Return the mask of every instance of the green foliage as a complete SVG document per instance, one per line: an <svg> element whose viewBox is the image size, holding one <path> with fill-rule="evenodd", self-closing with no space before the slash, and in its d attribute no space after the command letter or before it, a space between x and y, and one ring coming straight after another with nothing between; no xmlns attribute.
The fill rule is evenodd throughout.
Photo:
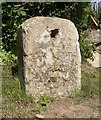
<svg viewBox="0 0 101 120"><path fill-rule="evenodd" d="M76 8L76 16L74 12L72 15L72 20L75 24L78 30L79 34L80 34L81 31L86 29L89 27L87 26L88 20L88 15L90 14L91 10L90 3L89 2L85 3L87 2L83 3L84 2L78 3L78 6ZM74 17L73 18L73 16L74 16Z"/></svg>
<svg viewBox="0 0 101 120"><path fill-rule="evenodd" d="M89 40L85 37L87 37L87 32L86 34L87 30L86 32L82 32L81 34L80 41L80 48L81 54L82 62L86 61L88 58L92 60L94 60L93 52L95 51L95 47L94 43L93 43Z"/></svg>
<svg viewBox="0 0 101 120"><path fill-rule="evenodd" d="M40 97L40 98L38 102L39 106L39 111L45 110L47 105L48 104L54 101L56 98L52 96L47 95L49 94L45 94L41 96Z"/></svg>
<svg viewBox="0 0 101 120"><path fill-rule="evenodd" d="M13 79L8 82L8 80L6 81L7 80L3 80L3 82L2 86L3 84L2 88L3 96L7 96L7 98L13 99L18 100L16 99L21 100L23 100L27 102L34 102L34 98L30 95L26 95L26 93L20 89L20 85L19 81L18 76L15 76L14 79Z"/></svg>
<svg viewBox="0 0 101 120"><path fill-rule="evenodd" d="M8 53L5 49L3 49L2 45L1 47L0 56L2 59L0 59L0 64L2 65L9 66L12 62L13 64L13 61L17 60L17 57L9 51Z"/></svg>
<svg viewBox="0 0 101 120"><path fill-rule="evenodd" d="M3 99L2 104L2 114L3 112L2 116L5 117L5 115L8 119L8 117L17 118L24 118L30 114L33 116L34 112L31 110L36 109L36 106L34 97L33 97L30 95L26 95L25 92L24 92L20 89L20 85L18 77L16 75L16 78L15 76L13 80L11 76L10 79L8 78L5 79L3 76L2 85L2 95Z"/></svg>
<svg viewBox="0 0 101 120"><path fill-rule="evenodd" d="M94 45L91 44L89 40L81 40L80 43L81 54L82 58L82 62L87 60L88 58L92 60L94 60L93 52L95 49Z"/></svg>
<svg viewBox="0 0 101 120"><path fill-rule="evenodd" d="M45 94L42 96L41 97L39 101L41 105L42 106L46 106L49 102L49 96Z"/></svg>
<svg viewBox="0 0 101 120"><path fill-rule="evenodd" d="M16 40L17 36L16 31L17 27L24 21L26 16L26 12L24 10L24 6L23 8L22 3L3 3L2 6L3 15L2 22L2 38L3 48L7 51L13 51L11 52L16 53L16 48L17 44Z"/></svg>

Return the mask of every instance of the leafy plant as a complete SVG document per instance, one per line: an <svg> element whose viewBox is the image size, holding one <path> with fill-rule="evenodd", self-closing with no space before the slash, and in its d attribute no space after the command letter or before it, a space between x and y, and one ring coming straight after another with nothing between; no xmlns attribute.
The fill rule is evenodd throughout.
<svg viewBox="0 0 101 120"><path fill-rule="evenodd" d="M40 97L38 101L38 111L41 112L41 111L46 109L47 104L49 103L51 99L50 98L48 95L45 94L41 96Z"/></svg>
<svg viewBox="0 0 101 120"><path fill-rule="evenodd" d="M23 3L3 3L2 6L2 13L3 11L2 15L3 13L2 17L3 15L2 22L2 41L3 45L2 43L4 49L9 52L10 51L12 51L15 55L16 53L16 49L17 43L16 38L17 40L17 35L16 31L18 26L24 21L26 16L26 11L25 13L24 8L22 4Z"/></svg>
<svg viewBox="0 0 101 120"><path fill-rule="evenodd" d="M45 94L42 96L41 97L39 101L39 102L41 105L42 106L46 106L49 102L49 96Z"/></svg>
<svg viewBox="0 0 101 120"><path fill-rule="evenodd" d="M0 56L1 57L0 62L1 65L6 65L7 66L13 62L15 60L17 60L17 56L16 56L9 51L8 53L5 49L3 49L2 45L1 47Z"/></svg>
<svg viewBox="0 0 101 120"><path fill-rule="evenodd" d="M80 42L80 47L81 51L82 61L86 61L88 58L92 60L94 60L93 51L95 51L95 48L93 44L92 46L88 40L83 40L81 41Z"/></svg>
<svg viewBox="0 0 101 120"><path fill-rule="evenodd" d="M82 61L82 62L87 61L88 58L92 60L94 60L93 52L95 51L95 47L94 43L93 43L89 40L87 38L87 33L85 32L83 32L79 35L81 35L80 38L80 42L79 40L81 53Z"/></svg>

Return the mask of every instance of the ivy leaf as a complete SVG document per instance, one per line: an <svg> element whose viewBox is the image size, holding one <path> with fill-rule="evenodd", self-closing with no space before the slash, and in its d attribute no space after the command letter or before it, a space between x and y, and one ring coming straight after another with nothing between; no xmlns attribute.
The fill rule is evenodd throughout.
<svg viewBox="0 0 101 120"><path fill-rule="evenodd" d="M24 11L20 11L20 13L22 16L26 16L26 12Z"/></svg>

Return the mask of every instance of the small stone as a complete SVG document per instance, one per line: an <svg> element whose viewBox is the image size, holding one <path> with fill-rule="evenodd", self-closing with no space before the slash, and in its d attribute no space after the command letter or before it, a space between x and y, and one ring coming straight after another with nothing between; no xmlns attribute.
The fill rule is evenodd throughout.
<svg viewBox="0 0 101 120"><path fill-rule="evenodd" d="M39 119L44 119L45 118L44 115L38 114L37 113L35 117Z"/></svg>

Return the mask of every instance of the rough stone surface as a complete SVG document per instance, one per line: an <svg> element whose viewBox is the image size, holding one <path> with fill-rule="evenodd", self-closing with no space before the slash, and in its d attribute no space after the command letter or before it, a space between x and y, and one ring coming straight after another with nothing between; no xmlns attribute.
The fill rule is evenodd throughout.
<svg viewBox="0 0 101 120"><path fill-rule="evenodd" d="M93 67L100 68L101 66L101 61L100 63L101 58L101 54L97 53L99 52L95 52L93 53L94 59L93 61L89 59L87 60Z"/></svg>
<svg viewBox="0 0 101 120"><path fill-rule="evenodd" d="M33 96L38 97L41 95L46 94L56 96L68 96L71 92L75 90L79 90L81 87L81 58L78 39L79 39L78 33L77 30L72 22L68 20L55 17L34 17L25 21L18 29L18 39L19 59L19 74L22 88L25 89L28 94L32 94Z"/></svg>
<svg viewBox="0 0 101 120"><path fill-rule="evenodd" d="M99 30L91 30L91 32L89 34L88 39L91 39L89 40L96 43L101 42L101 30L97 29Z"/></svg>

